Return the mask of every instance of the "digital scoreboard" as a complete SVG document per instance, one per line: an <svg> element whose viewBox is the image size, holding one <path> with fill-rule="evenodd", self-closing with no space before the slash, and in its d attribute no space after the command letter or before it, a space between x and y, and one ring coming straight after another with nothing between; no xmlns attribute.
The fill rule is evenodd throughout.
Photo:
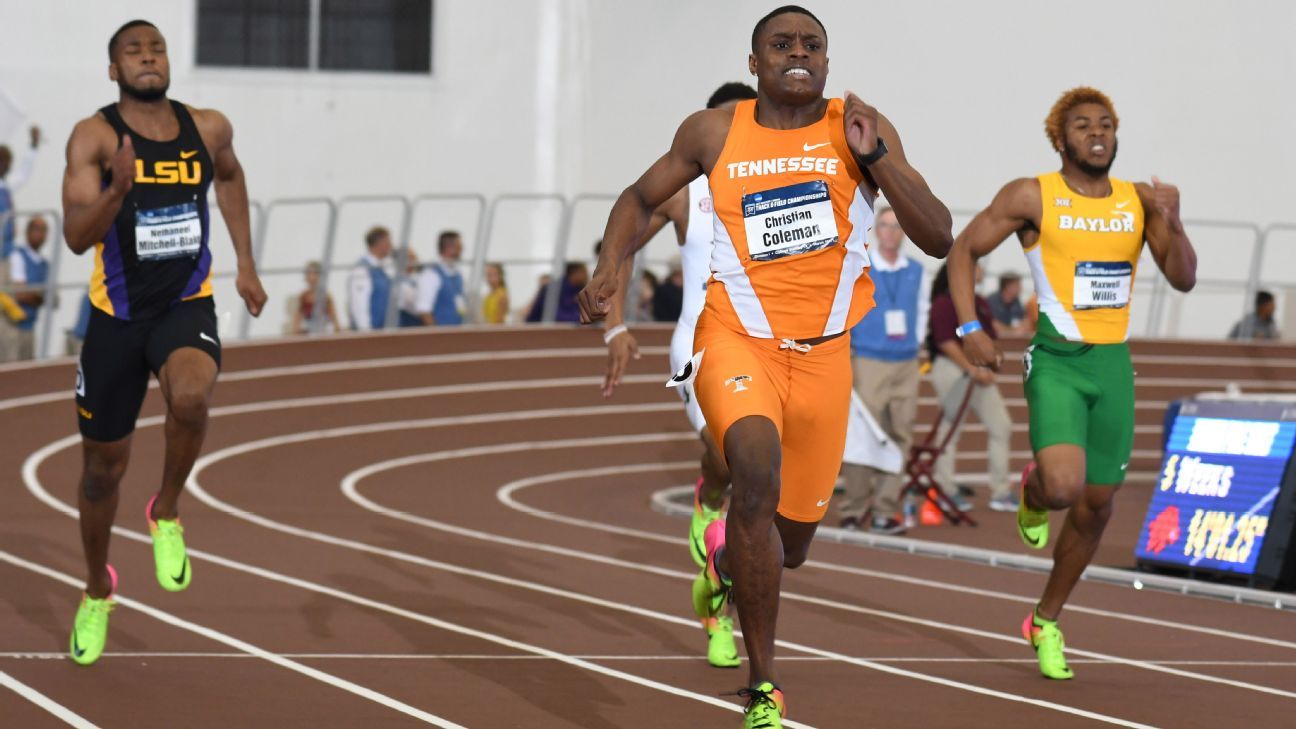
<svg viewBox="0 0 1296 729"><path fill-rule="evenodd" d="M1296 556L1289 557L1296 507L1296 470L1290 466L1296 441L1296 400L1205 396L1183 402L1169 420L1163 461L1134 554L1139 565L1237 576L1259 586L1274 587L1291 581L1296 571Z"/></svg>

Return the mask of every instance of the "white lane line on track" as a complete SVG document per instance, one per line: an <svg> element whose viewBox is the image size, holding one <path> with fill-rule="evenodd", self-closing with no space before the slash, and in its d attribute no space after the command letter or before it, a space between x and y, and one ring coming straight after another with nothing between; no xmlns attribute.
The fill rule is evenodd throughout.
<svg viewBox="0 0 1296 729"><path fill-rule="evenodd" d="M411 706L389 696L266 650L219 631L196 624L133 599L118 595L116 599L118 605L138 611L159 621L223 644L252 656L350 693L429 724L447 729L466 729L463 726ZM36 573L73 587L82 587L82 582L77 578L0 550L0 559L10 564Z"/></svg>
<svg viewBox="0 0 1296 729"><path fill-rule="evenodd" d="M188 546L187 552L191 558L196 558L240 572L326 596L366 608L404 618L436 628L520 651L538 655L601 675L735 712L741 712L741 707L715 697L704 695L537 646L450 622L334 588L227 558ZM40 464L51 455L80 442L80 435L73 435L53 442L29 456L23 465L24 481L29 492L51 508L73 518L79 518L78 510L57 499L44 488L37 477ZM532 584L381 549L360 543L350 543L371 553L392 557L398 554L410 561L442 568L447 571L516 586ZM151 544L151 538L144 534L114 525L112 534L145 544ZM221 502L205 494L192 476L188 487L195 496L221 510ZM304 536L329 543L345 543L349 541L301 529ZM227 507L227 513L258 523L256 515ZM784 719L784 726L794 729L814 729L810 725ZM696 621L682 621L692 627Z"/></svg>
<svg viewBox="0 0 1296 729"><path fill-rule="evenodd" d="M674 468L676 464L649 464L574 470L519 479L497 488L497 498L505 505L531 515L590 529L606 530L615 533L642 536L653 534L639 530L621 529L607 525L592 525L560 515L526 506L511 497L518 490L535 484L582 478L592 478L613 475L620 472L633 473L649 470L656 465L658 470ZM1098 652L1078 649L1068 644L1069 653L1187 678L1296 699L1296 693L1261 685L1176 669L1157 662L1140 661ZM1020 639L974 628L918 618L912 616L862 607L784 591L781 596L787 599L850 611L863 613L878 617L1003 641L1018 643ZM630 569L640 569L636 563L622 562L619 566ZM375 469L379 464L371 464L366 470L370 474L382 469ZM533 544L532 549L542 549L542 545ZM686 573L678 573L682 577L693 578Z"/></svg>
<svg viewBox="0 0 1296 729"><path fill-rule="evenodd" d="M435 386L337 396L310 397L226 406L215 408L210 413L212 417L287 409L334 405L341 402L362 402L391 399L400 399L446 393L447 387ZM601 377L574 377L543 380L516 380L449 387L451 392L537 389L547 387L576 387L601 384ZM1229 637L1296 649L1296 643L1275 640L1203 627L1170 622L1177 627L1223 637ZM968 594L981 594L973 588L961 588L915 579L912 584L962 591ZM826 563L816 563L820 568L862 574L868 571L858 571L854 568ZM626 377L626 382L655 381L661 379L655 375L631 375ZM1124 617L1117 613L1094 609L1080 608L1105 617ZM1131 617L1131 621L1164 625L1164 621ZM659 404L659 409L668 411L679 408L675 402ZM156 424L153 420L147 419L140 422L139 427ZM624 412L641 406L623 406L615 409ZM1034 603L1033 597L1017 597L1023 601ZM661 536L641 533L649 538L661 538Z"/></svg>
<svg viewBox="0 0 1296 729"><path fill-rule="evenodd" d="M303 365L262 368L223 373L219 376L219 382L233 382L281 377L424 365L467 363L497 360L513 360L606 357L606 348L592 348L503 350L498 352L473 352L351 360ZM0 411L55 402L70 402L73 384L70 380L68 389L0 400ZM633 384L666 381L663 375L627 375L625 382ZM641 347L641 353L652 354L668 354L668 346ZM586 377L582 383L591 382L601 385L603 377ZM157 380L150 380L149 389L158 389Z"/></svg>
<svg viewBox="0 0 1296 729"><path fill-rule="evenodd" d="M530 477L505 484L497 489L497 499L507 507L540 519L673 545L687 547L687 540L679 537L612 524L593 523L529 506L517 500L514 495L525 488L571 478L593 478L602 476L644 472L639 465L630 470L610 473L601 468L575 477L571 472ZM807 560L804 567L983 597L1034 605L1037 598L981 588L969 587L904 575L816 560ZM1068 604L1067 611L1154 626L1289 649L1296 649L1296 642L1179 622L1169 618L1151 618L1078 605ZM380 464L371 464L358 478L405 465L402 461L392 460L385 468ZM672 470L677 466L692 467L697 463L690 462L683 464L656 464L659 471Z"/></svg>
<svg viewBox="0 0 1296 729"><path fill-rule="evenodd" d="M65 723L78 729L99 729L96 725L38 691L0 670L0 686L7 688ZM62 658L67 654L60 654Z"/></svg>
<svg viewBox="0 0 1296 729"><path fill-rule="evenodd" d="M346 396L326 396L286 399L213 408L208 415L215 417L299 408L328 407L343 401L358 402L409 398L416 391L443 393L446 387L435 387L380 391ZM575 377L544 380L515 380L450 387L456 393L470 387L477 391L540 389L546 387L575 387L601 385L601 377ZM825 569L909 582L916 585L994 597L1002 596L987 591L898 576L885 575L843 565L815 562L816 566ZM674 411L678 409L678 402L624 406L593 406L581 409L577 414L598 414L636 412ZM1170 622L1174 626L1203 633L1296 649L1296 643L1282 641L1209 628ZM427 425L431 421L415 420L378 424L368 432L375 433ZM1166 621L1143 618L1068 605L1068 609L1082 609L1098 615L1132 620L1148 624L1165 625ZM465 416L457 424L471 424L475 422L499 422L498 416L488 414L481 416ZM136 428L152 427L165 421L159 416L141 419ZM630 375L626 381L659 381L660 377L653 375ZM646 538L663 540L662 535L640 532L634 532ZM546 414L552 411L532 411L537 415ZM1015 599L1033 602L1032 598L1019 597Z"/></svg>
<svg viewBox="0 0 1296 729"><path fill-rule="evenodd" d="M319 653L303 653L281 652L279 656L292 659L338 661L356 660L439 661L509 662L522 661L551 662L555 659L543 655L491 654ZM910 657L898 656L850 656L854 659L887 663L968 664L1012 664L1035 665L1035 658ZM142 651L105 653L101 660L146 659L254 659L259 657L244 653L226 652ZM647 655L621 654L566 654L580 660L619 662L680 662L695 663L700 660L698 656L679 654ZM1182 660L1160 661L1156 659L1145 659L1166 665L1256 668L1296 668L1296 661L1236 661ZM0 660L64 660L68 655L63 652L0 652ZM837 662L833 657L807 656L779 656L779 662L820 663ZM1102 666L1118 665L1102 659L1069 659L1070 664Z"/></svg>
<svg viewBox="0 0 1296 729"><path fill-rule="evenodd" d="M411 421L403 423L379 424L375 426L361 426L370 432L380 432L385 429L403 429L417 425L420 421ZM663 403L659 405L631 406L632 407L640 407L648 409L656 409L658 406L666 410L679 407L673 403L668 404ZM159 424L162 418L153 418L141 421L138 426L142 427ZM77 440L76 436L70 436L58 449L65 448L75 443ZM272 403L257 404L257 409L274 409ZM483 419L472 416L467 416L460 422L467 422L480 421ZM608 410L607 406L599 408L590 409L606 413ZM212 415L225 414L220 412L220 408L212 410ZM303 407L308 406L306 402L298 402L297 405ZM318 404L318 398L313 399L306 399L313 401L309 404ZM1012 697L1012 695L1005 695L1013 698L1013 700L1020 700L1020 697ZM585 378L591 381L597 381L599 378ZM244 406L232 406L231 409L236 408L241 408ZM686 435L691 438L692 434L690 433ZM619 408L623 411L628 408ZM493 416L484 416L488 419ZM817 649L806 649L813 651ZM512 414L515 416L521 414ZM315 436L319 436L318 432ZM1115 720L1118 722L1122 720Z"/></svg>
<svg viewBox="0 0 1296 729"><path fill-rule="evenodd" d="M318 440L324 437L338 437L344 428L281 436L250 442L211 453L198 460L186 488L195 497L214 509L278 532L365 553L382 555L393 559L490 582L511 586L696 629L696 621L550 586L441 562L400 551L376 547L372 545L282 523L239 508L220 500L203 489L197 478L206 467L225 458L289 441ZM1074 707L996 690L851 657L842 654L788 641L776 641L781 647L854 665L963 691L1039 707L1121 726L1142 728L1150 726ZM606 441L629 442L647 442L697 437L693 432L586 439L582 443L593 444ZM482 453L535 450L554 447L552 442L536 442L482 447L463 450ZM491 541L533 550L544 546L546 551L557 548L491 534ZM447 525L438 525L448 531L473 535L473 531ZM671 570L643 567L649 571L671 574ZM353 489L348 498L363 500ZM589 560L600 561L593 556L581 555ZM793 726L794 722L784 721L785 726ZM444 422L453 418L436 419Z"/></svg>

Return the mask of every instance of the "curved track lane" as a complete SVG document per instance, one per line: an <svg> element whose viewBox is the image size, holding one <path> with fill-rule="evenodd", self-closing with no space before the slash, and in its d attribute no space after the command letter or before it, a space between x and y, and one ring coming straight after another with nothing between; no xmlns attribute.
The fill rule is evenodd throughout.
<svg viewBox="0 0 1296 729"><path fill-rule="evenodd" d="M737 725L736 699L718 695L741 686L745 672L709 669L686 593L692 572L679 523L648 509L652 492L693 480L698 447L672 393L662 387L667 331L645 332L645 357L611 403L596 395L604 349L590 331L518 329L291 341L229 348L203 457L182 503L196 576L192 589L172 596L155 586L141 509L161 469L160 401L153 389L142 414L111 557L123 577L107 653L95 668L80 669L61 657L83 570L72 508L79 457L65 363L6 370L0 374L6 513L0 521L0 569L8 584L0 609L0 711L28 726L242 726L689 727ZM1036 721L1052 727L1276 725L1296 707L1296 621L1290 613L1082 582L1065 622L1078 679L1065 684L1041 680L1015 628L1041 585L1036 574L821 542L806 568L786 574L781 619L781 668L796 727L987 727ZM1010 519L987 514L983 531L1009 528ZM1178 386L1168 373L1155 383L1157 399Z"/></svg>

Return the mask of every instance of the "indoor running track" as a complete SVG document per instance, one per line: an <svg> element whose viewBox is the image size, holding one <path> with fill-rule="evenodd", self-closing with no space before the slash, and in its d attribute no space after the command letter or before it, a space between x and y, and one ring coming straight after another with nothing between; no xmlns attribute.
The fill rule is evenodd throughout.
<svg viewBox="0 0 1296 729"><path fill-rule="evenodd" d="M699 448L673 392L664 389L666 329L643 333L645 355L612 402L598 396L605 351L596 332L564 329L498 329L278 342L229 348L205 449L181 506L196 578L186 593L168 594L156 584L142 511L161 469L160 399L154 388L143 410L123 491L111 558L122 577L106 655L92 668L76 667L64 654L84 572L73 505L80 459L71 394L75 366L68 361L0 371L0 488L0 718L5 727L509 727L590 729L736 727L745 672L708 667L703 633L691 616L685 524L648 508L653 492L694 481ZM1092 583L1080 584L1064 622L1077 680L1054 683L1041 678L1017 629L1043 582L1037 574L821 542L804 568L785 574L778 655L793 727L1255 727L1287 725L1296 707L1296 617L1275 610Z"/></svg>

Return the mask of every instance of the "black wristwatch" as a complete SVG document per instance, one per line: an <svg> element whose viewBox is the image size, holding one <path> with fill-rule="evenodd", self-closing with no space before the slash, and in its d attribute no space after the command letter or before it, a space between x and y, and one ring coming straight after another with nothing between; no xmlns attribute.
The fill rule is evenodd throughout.
<svg viewBox="0 0 1296 729"><path fill-rule="evenodd" d="M874 151L867 155L861 156L856 156L856 160L859 167L863 169L878 161L887 154L888 150L883 139L879 136L877 139L877 145Z"/></svg>

